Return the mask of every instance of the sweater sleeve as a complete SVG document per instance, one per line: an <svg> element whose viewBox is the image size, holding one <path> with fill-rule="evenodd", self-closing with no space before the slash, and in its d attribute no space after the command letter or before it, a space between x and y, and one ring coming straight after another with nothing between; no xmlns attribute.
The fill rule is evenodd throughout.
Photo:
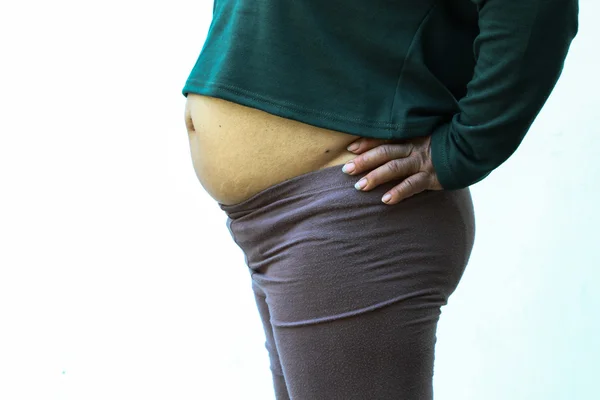
<svg viewBox="0 0 600 400"><path fill-rule="evenodd" d="M471 0L478 6L479 33L475 40L473 49L476 61L473 77L467 86L467 95L458 101L459 112L449 121L439 126L433 131L431 141L431 159L443 189L450 190L463 188L482 180L503 163L515 152L548 98L560 76L569 47L578 30L579 0Z"/></svg>

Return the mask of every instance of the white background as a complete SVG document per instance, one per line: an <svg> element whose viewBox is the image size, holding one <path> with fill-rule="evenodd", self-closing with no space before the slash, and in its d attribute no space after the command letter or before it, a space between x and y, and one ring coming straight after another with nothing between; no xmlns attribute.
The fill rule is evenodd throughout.
<svg viewBox="0 0 600 400"><path fill-rule="evenodd" d="M228 234L224 214L202 188L193 171L183 117L184 101L181 90L201 48L210 22L213 1L22 1L4 4L0 16L0 366L0 400L189 399L273 399L267 353L242 254ZM598 2L581 0L580 32L573 44L560 82L516 154L488 178L472 188L477 218L477 236L472 258L459 287L443 310L439 325L435 377L436 400L567 400L596 398L600 374L599 203L600 102Z"/></svg>

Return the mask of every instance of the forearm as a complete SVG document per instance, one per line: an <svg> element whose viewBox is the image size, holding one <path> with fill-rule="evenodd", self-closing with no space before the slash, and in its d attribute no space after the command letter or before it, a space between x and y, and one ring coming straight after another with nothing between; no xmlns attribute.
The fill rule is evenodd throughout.
<svg viewBox="0 0 600 400"><path fill-rule="evenodd" d="M440 182L445 189L457 189L466 187L481 180L510 157L518 147L552 91L561 73L569 47L578 30L578 0L472 0L479 7L479 22L480 32L474 43L476 62L473 77L467 86L467 95L459 101L460 112L449 122L438 127L432 134L431 151L432 160Z"/></svg>

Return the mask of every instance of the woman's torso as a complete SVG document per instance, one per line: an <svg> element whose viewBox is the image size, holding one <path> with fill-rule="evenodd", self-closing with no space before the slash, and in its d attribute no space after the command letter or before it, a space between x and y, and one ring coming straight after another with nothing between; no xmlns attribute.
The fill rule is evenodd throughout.
<svg viewBox="0 0 600 400"><path fill-rule="evenodd" d="M284 118L222 99L189 93L187 97L185 117L193 165L196 174L201 184L211 197L220 203L228 205L238 203L275 184L309 172L340 164L340 175L342 165L357 156L346 149L349 144L357 140L359 136L317 127L293 120Z"/></svg>

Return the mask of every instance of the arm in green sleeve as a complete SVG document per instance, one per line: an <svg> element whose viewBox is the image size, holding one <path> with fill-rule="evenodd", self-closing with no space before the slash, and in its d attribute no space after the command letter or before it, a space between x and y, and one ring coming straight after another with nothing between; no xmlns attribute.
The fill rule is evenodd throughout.
<svg viewBox="0 0 600 400"><path fill-rule="evenodd" d="M479 19L479 33L474 42L474 51L476 62L473 78L467 85L467 95L458 101L460 112L454 115L451 121L437 127L432 134L431 145L431 159L442 187L447 190L460 189L480 181L509 158L515 152L548 98L560 76L569 47L578 30L578 0L471 0L478 5Z"/></svg>

